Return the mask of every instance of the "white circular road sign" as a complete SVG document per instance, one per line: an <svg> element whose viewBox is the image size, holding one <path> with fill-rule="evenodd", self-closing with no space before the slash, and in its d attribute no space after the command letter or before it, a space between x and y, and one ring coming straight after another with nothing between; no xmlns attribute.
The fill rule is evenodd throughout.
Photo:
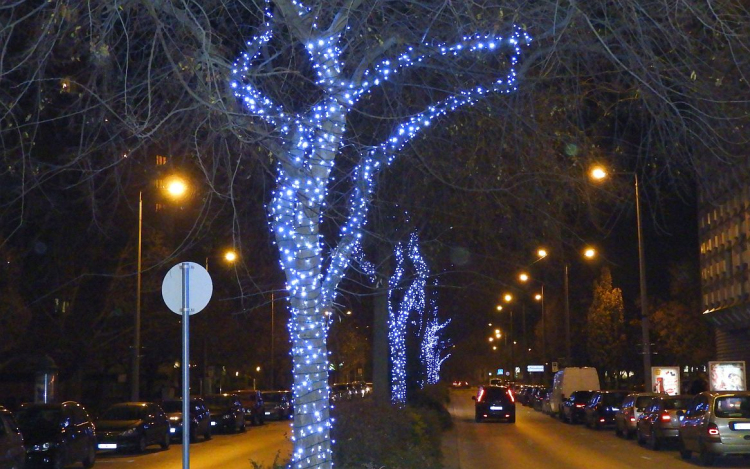
<svg viewBox="0 0 750 469"><path fill-rule="evenodd" d="M165 303L170 310L178 315L182 315L183 301L183 271L187 277L187 282L185 290L187 297L187 305L190 315L196 314L205 308L211 298L213 287L211 277L205 268L198 264L193 262L183 262L172 267L167 273L163 281L162 288L162 293Z"/></svg>

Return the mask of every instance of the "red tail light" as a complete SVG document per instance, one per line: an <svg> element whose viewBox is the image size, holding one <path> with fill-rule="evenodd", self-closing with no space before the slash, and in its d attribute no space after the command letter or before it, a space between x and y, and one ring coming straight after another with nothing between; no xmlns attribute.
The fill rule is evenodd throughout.
<svg viewBox="0 0 750 469"><path fill-rule="evenodd" d="M662 422L667 422L671 421L671 416L667 413L663 413L660 418Z"/></svg>
<svg viewBox="0 0 750 469"><path fill-rule="evenodd" d="M580 408L582 408L586 405L584 404L575 404L575 407Z"/></svg>
<svg viewBox="0 0 750 469"><path fill-rule="evenodd" d="M718 426L714 423L710 423L707 428L707 431L708 435L716 437L716 436L720 436L720 434Z"/></svg>
<svg viewBox="0 0 750 469"><path fill-rule="evenodd" d="M485 392L484 389L485 388L480 388L478 397L477 398L477 402L481 402Z"/></svg>
<svg viewBox="0 0 750 469"><path fill-rule="evenodd" d="M631 416L630 419L631 422L635 422L636 420L634 416Z"/></svg>
<svg viewBox="0 0 750 469"><path fill-rule="evenodd" d="M507 393L513 403L515 402L515 399L513 394L511 390L509 388L507 392Z"/></svg>

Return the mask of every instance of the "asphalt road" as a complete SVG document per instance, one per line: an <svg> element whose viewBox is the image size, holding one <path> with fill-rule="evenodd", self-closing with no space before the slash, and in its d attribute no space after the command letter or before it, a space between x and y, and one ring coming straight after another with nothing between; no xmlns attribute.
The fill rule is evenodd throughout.
<svg viewBox="0 0 750 469"><path fill-rule="evenodd" d="M292 448L289 438L291 431L290 420L280 422L269 422L261 426L248 428L246 433L213 435L212 440L206 441L199 437L198 441L190 445L190 469L253 469L253 462L261 464L264 469L270 468L276 456L280 453L279 462L288 461ZM157 446L150 446L144 454L123 454L98 452L95 468L104 469L182 469L182 444L173 442L169 449L164 451Z"/></svg>
<svg viewBox="0 0 750 469"><path fill-rule="evenodd" d="M443 448L445 469L488 469L508 467L528 468L583 469L656 468L693 468L701 467L696 456L688 461L681 460L676 445L672 444L657 452L638 445L634 440L626 440L616 436L613 429L591 430L582 425L565 424L530 408L518 405L516 423L492 422L474 423L473 390L458 390L451 393L451 412L454 418L455 427L444 436ZM750 461L739 457L724 457L718 459L713 467L750 467Z"/></svg>

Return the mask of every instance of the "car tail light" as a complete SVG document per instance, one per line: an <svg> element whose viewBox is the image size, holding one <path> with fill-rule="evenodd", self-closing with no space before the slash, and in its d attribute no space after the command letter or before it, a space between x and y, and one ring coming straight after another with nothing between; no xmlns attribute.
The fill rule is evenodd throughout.
<svg viewBox="0 0 750 469"><path fill-rule="evenodd" d="M509 389L508 388L507 393L508 395L511 400L511 402L515 403L515 398L511 390Z"/></svg>
<svg viewBox="0 0 750 469"><path fill-rule="evenodd" d="M663 422L670 422L671 420L671 416L667 413L666 412L661 415L660 420Z"/></svg>
<svg viewBox="0 0 750 469"><path fill-rule="evenodd" d="M711 436L716 437L720 436L720 434L718 426L714 423L710 423L707 428L707 434Z"/></svg>
<svg viewBox="0 0 750 469"><path fill-rule="evenodd" d="M580 408L582 408L586 405L584 404L575 404L575 407Z"/></svg>
<svg viewBox="0 0 750 469"><path fill-rule="evenodd" d="M635 416L632 416L631 414L630 419L631 422L635 422L636 420Z"/></svg>
<svg viewBox="0 0 750 469"><path fill-rule="evenodd" d="M480 388L478 397L477 398L477 402L481 402L485 392L484 389L485 388Z"/></svg>
<svg viewBox="0 0 750 469"><path fill-rule="evenodd" d="M606 422L605 421L605 419L604 418L600 418L599 422L600 421L602 423Z"/></svg>

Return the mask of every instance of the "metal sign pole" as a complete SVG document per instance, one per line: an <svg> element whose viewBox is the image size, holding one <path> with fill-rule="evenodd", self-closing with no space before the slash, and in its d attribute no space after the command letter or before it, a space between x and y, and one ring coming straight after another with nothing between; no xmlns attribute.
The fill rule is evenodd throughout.
<svg viewBox="0 0 750 469"><path fill-rule="evenodd" d="M190 420L189 337L189 316L203 310L211 298L213 286L207 271L201 265L191 262L182 262L173 266L166 275L162 284L162 296L169 310L182 317L182 335L183 343L182 366L182 415L183 419L182 426L183 463L182 468L189 469ZM191 301L191 287L192 289L192 304ZM189 275L192 270L193 276Z"/></svg>
<svg viewBox="0 0 750 469"><path fill-rule="evenodd" d="M182 319L183 323L182 332L183 347L182 364L182 413L182 465L183 469L189 469L190 422L191 423L189 411L190 411L189 367L189 322L190 311L189 290L189 280L190 264L186 262L181 264L182 274Z"/></svg>

